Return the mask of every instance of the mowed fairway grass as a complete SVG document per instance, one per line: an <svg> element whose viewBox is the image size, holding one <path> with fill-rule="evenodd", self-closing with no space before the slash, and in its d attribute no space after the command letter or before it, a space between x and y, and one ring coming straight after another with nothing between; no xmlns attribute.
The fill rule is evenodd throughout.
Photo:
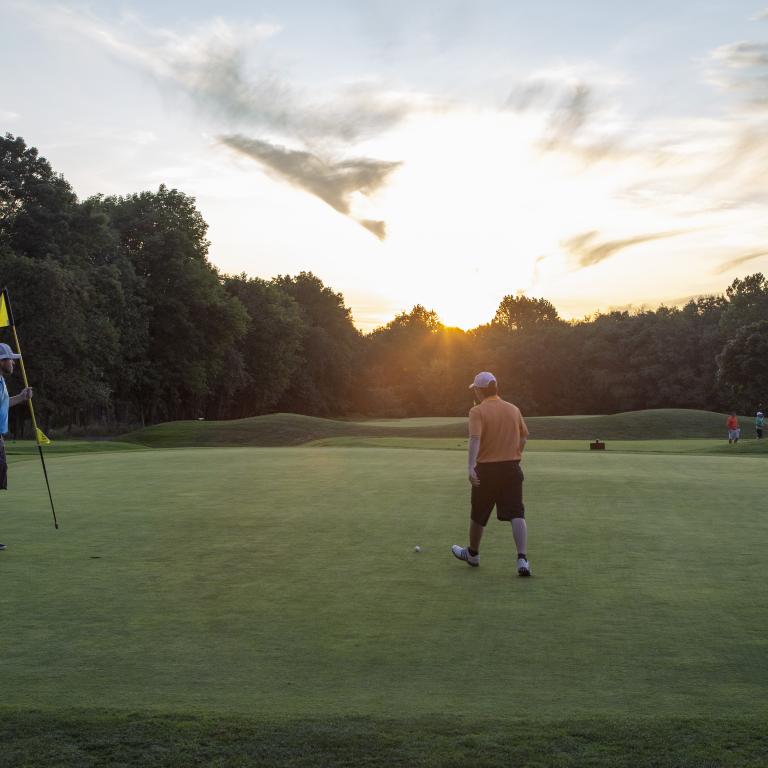
<svg viewBox="0 0 768 768"><path fill-rule="evenodd" d="M9 492L2 496L0 579L2 690L0 736L10 765L443 765L465 760L477 765L765 765L768 761L768 631L766 473L765 455L590 452L583 443L531 450L524 462L533 579L517 578L510 525L490 522L478 570L453 559L449 545L466 542L468 491L463 453L439 448L331 446L155 449L63 454L48 461L62 529L53 530L39 465L23 456L12 460Z"/></svg>

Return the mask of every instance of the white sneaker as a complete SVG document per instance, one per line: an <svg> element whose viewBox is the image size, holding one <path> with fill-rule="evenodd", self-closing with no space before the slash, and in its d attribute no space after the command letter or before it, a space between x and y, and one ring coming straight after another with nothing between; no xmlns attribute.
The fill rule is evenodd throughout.
<svg viewBox="0 0 768 768"><path fill-rule="evenodd" d="M517 567L518 575L522 577L527 577L531 576L531 571L529 563L526 559L522 558L518 558L517 563Z"/></svg>
<svg viewBox="0 0 768 768"><path fill-rule="evenodd" d="M473 567L478 567L480 563L479 555L471 555L466 547L462 547L458 545L453 545L451 549L452 553L457 559L465 561L469 565Z"/></svg>

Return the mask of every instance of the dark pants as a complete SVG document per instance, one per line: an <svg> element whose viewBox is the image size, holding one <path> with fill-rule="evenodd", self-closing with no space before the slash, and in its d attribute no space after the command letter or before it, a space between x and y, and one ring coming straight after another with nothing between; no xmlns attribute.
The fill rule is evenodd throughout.
<svg viewBox="0 0 768 768"><path fill-rule="evenodd" d="M482 526L486 525L494 506L499 520L509 521L515 518L524 518L525 508L523 503L522 486L524 477L519 461L477 463L476 470L480 484L471 488L471 519Z"/></svg>

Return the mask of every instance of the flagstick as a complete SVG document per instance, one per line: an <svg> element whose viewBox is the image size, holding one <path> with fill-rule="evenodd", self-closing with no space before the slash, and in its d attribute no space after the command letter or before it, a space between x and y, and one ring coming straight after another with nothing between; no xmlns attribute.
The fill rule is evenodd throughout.
<svg viewBox="0 0 768 768"><path fill-rule="evenodd" d="M27 400L29 407L34 433L41 461L53 516L55 528L59 528L57 520L48 477L42 449L39 441L37 424L31 397ZM19 361L25 388L29 388L29 385L26 373L17 332L15 325L11 325L18 355L20 355Z"/></svg>

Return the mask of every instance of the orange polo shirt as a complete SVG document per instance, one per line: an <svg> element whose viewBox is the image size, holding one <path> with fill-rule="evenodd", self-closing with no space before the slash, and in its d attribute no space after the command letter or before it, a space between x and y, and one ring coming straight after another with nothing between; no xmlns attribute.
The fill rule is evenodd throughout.
<svg viewBox="0 0 768 768"><path fill-rule="evenodd" d="M469 437L480 437L480 445L477 462L481 463L520 460L522 456L523 440L530 434L518 407L495 396L486 398L478 405L472 408L469 413Z"/></svg>

